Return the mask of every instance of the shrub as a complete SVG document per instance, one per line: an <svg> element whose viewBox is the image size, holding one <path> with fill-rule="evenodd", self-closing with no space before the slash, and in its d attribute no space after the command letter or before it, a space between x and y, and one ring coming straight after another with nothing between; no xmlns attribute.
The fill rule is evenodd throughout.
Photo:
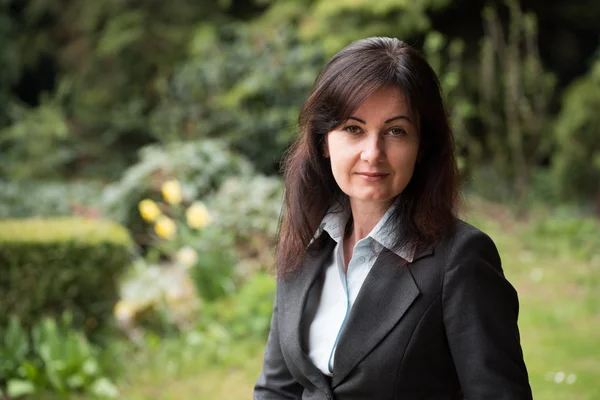
<svg viewBox="0 0 600 400"><path fill-rule="evenodd" d="M600 143L598 139L600 134L600 81L600 60L597 60L587 75L574 81L564 92L562 109L557 118L554 134L558 145L552 161L552 168L562 200L577 201L595 200L598 212L600 209Z"/></svg>
<svg viewBox="0 0 600 400"><path fill-rule="evenodd" d="M239 339L264 339L268 333L271 319L275 292L275 278L263 272L257 272L244 283L237 293L218 302L212 303L206 307L206 322L216 322L225 327L232 338Z"/></svg>
<svg viewBox="0 0 600 400"><path fill-rule="evenodd" d="M99 213L101 207L100 202L102 191L101 185L88 182L51 182L29 181L18 181L9 182L0 180L0 218L28 218L32 217L69 216L74 214Z"/></svg>
<svg viewBox="0 0 600 400"><path fill-rule="evenodd" d="M191 40L192 55L186 62L177 66L169 83L167 92L150 116L150 127L152 134L162 142L208 137L224 140L251 160L259 171L269 174L275 173L278 169L280 158L295 135L296 120L301 106L308 95L320 68L326 63L322 46L309 43L300 44L297 30L281 27L266 35L264 30L236 24L224 26L220 36L206 29L199 29Z"/></svg>
<svg viewBox="0 0 600 400"><path fill-rule="evenodd" d="M241 178L233 177L224 182L220 189L210 200L211 207L221 216L217 222L223 226L234 230L239 237L246 238L259 234L267 236L274 240L277 231L283 196L283 186L281 180L277 177L270 177L262 175Z"/></svg>
<svg viewBox="0 0 600 400"><path fill-rule="evenodd" d="M76 323L84 323L90 331L110 317L113 305L118 297L117 277L130 261L131 241L127 232L121 225L106 221L75 218L57 218L48 220L39 219L9 220L0 221L0 291L3 297L0 303L0 327L6 324L8 314L18 315L25 325L29 326L43 314L56 314L65 310L73 310Z"/></svg>
<svg viewBox="0 0 600 400"><path fill-rule="evenodd" d="M102 203L108 217L126 225L136 237L136 241L140 242L145 240L145 226L138 212L137 208L139 201L153 194L159 193L164 182L170 179L177 178L181 183L184 199L194 199L206 195L219 187L225 179L231 176L244 176L253 173L253 166L243 157L230 150L223 141L206 139L196 141L171 143L165 146L153 145L142 148L139 153L140 160L124 172L119 181L106 187L102 197Z"/></svg>
<svg viewBox="0 0 600 400"><path fill-rule="evenodd" d="M248 275L259 269L272 266L274 262L273 256L276 235L278 227L283 195L283 187L280 178L257 175L248 178L229 178L221 187L208 201L217 216L215 223L224 229L234 233L234 239L236 254L240 262L238 266L238 272L243 275Z"/></svg>

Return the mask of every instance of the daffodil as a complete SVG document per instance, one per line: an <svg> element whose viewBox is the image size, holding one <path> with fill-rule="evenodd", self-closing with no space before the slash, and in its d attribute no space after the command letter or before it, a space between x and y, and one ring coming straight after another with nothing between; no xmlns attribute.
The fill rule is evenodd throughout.
<svg viewBox="0 0 600 400"><path fill-rule="evenodd" d="M206 226L212 222L212 217L210 213L204 203L198 201L193 203L186 211L186 217L188 225L192 228L196 229L200 229Z"/></svg>
<svg viewBox="0 0 600 400"><path fill-rule="evenodd" d="M138 209L143 219L149 222L153 222L157 220L157 218L162 214L157 204L153 201L149 199L145 199L140 201L138 205Z"/></svg>
<svg viewBox="0 0 600 400"><path fill-rule="evenodd" d="M156 234L162 238L168 239L172 238L175 234L177 229L175 222L166 216L162 216L158 218L154 227Z"/></svg>
<svg viewBox="0 0 600 400"><path fill-rule="evenodd" d="M161 190L163 197L167 203L174 205L181 203L182 197L181 186L178 180L170 180L163 183Z"/></svg>

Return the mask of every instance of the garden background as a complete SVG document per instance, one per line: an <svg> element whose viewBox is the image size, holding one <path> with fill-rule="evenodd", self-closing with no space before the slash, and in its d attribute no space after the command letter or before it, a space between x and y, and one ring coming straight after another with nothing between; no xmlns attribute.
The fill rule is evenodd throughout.
<svg viewBox="0 0 600 400"><path fill-rule="evenodd" d="M374 35L395 36L422 50L440 76L455 132L466 203L462 216L490 234L499 247L507 277L519 291L522 344L536 399L600 399L600 23L600 2L592 0L566 1L378 0L0 0L0 399L238 399L249 398L260 369L273 300L273 248L281 202L280 160L296 133L296 116L320 69L331 55L352 40Z"/></svg>

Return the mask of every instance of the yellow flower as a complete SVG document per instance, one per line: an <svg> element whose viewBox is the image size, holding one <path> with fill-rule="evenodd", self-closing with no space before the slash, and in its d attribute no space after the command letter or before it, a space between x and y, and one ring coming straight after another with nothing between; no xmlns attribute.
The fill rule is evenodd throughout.
<svg viewBox="0 0 600 400"><path fill-rule="evenodd" d="M212 222L212 217L205 205L201 202L198 201L193 203L187 210L186 213L187 223L191 228L200 229L206 226Z"/></svg>
<svg viewBox="0 0 600 400"><path fill-rule="evenodd" d="M173 220L165 216L160 216L157 221L154 228L156 233L162 238L168 239L172 238L175 234L177 229L176 225Z"/></svg>
<svg viewBox="0 0 600 400"><path fill-rule="evenodd" d="M178 180L170 180L165 182L164 182L161 188L162 194L166 202L170 204L175 205L180 203L182 199L181 186Z"/></svg>
<svg viewBox="0 0 600 400"><path fill-rule="evenodd" d="M154 222L161 215L161 211L155 202L149 199L145 199L140 201L138 205L138 209L143 219L149 222Z"/></svg>
<svg viewBox="0 0 600 400"><path fill-rule="evenodd" d="M114 307L114 314L117 320L122 323L129 322L133 319L136 313L136 309L135 305L131 303L124 300L120 300Z"/></svg>

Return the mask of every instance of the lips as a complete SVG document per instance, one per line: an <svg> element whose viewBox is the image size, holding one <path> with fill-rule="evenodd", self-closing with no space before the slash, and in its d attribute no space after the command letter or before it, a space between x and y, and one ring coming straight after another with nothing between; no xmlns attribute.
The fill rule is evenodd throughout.
<svg viewBox="0 0 600 400"><path fill-rule="evenodd" d="M365 181L374 182L382 180L390 174L385 173L371 172L358 172L357 175Z"/></svg>
<svg viewBox="0 0 600 400"><path fill-rule="evenodd" d="M379 177L389 175L385 173L371 172L359 172L356 174L371 177Z"/></svg>

